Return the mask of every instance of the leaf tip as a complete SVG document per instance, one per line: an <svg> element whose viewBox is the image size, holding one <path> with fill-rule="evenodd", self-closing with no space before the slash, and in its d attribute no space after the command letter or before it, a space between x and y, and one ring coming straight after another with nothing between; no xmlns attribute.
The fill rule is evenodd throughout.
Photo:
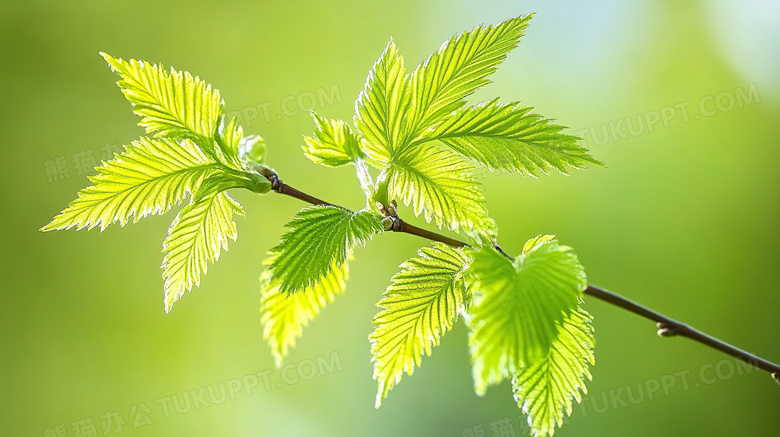
<svg viewBox="0 0 780 437"><path fill-rule="evenodd" d="M603 162L591 157L591 161L590 162L594 165L598 167L605 168L607 168L607 165Z"/></svg>
<svg viewBox="0 0 780 437"><path fill-rule="evenodd" d="M170 289L166 287L164 294L164 309L166 314L169 314L175 302L176 302L184 295L183 290L177 291L179 292L174 292Z"/></svg>
<svg viewBox="0 0 780 437"><path fill-rule="evenodd" d="M374 404L375 409L379 409L381 407L383 399L387 396L389 390L388 385L389 381L380 377L377 379L378 385L376 397L375 402L375 406Z"/></svg>
<svg viewBox="0 0 780 437"><path fill-rule="evenodd" d="M55 230L56 230L60 229L54 225L54 219L47 224L38 229L40 233L41 232L47 232Z"/></svg>
<svg viewBox="0 0 780 437"><path fill-rule="evenodd" d="M111 70L115 72L119 72L119 67L122 62L121 59L118 59L105 52L100 51L99 54L107 63L111 69Z"/></svg>
<svg viewBox="0 0 780 437"><path fill-rule="evenodd" d="M283 364L283 362L285 355L286 355L284 349L283 351L281 347L277 348L272 348L272 353L274 360L274 365L276 369L281 369Z"/></svg>

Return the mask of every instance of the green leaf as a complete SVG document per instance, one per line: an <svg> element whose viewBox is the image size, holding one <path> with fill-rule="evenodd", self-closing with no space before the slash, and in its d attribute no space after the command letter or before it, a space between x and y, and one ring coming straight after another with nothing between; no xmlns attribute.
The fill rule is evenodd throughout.
<svg viewBox="0 0 780 437"><path fill-rule="evenodd" d="M587 150L579 146L578 137L562 134L563 126L556 125L537 114L531 113L532 108L524 107L518 103L499 105L496 99L473 107L460 110L453 114L431 132L424 134L420 142L438 140L460 153L492 169L514 171L527 175L533 175L538 170L546 174L548 169L553 168L568 175L568 166L579 170L587 164L604 165L589 155Z"/></svg>
<svg viewBox="0 0 780 437"><path fill-rule="evenodd" d="M304 154L315 163L331 167L336 167L349 164L364 156L359 146L357 138L348 124L341 120L324 119L312 111L311 114L314 119L316 127L316 137L305 137Z"/></svg>
<svg viewBox="0 0 780 437"><path fill-rule="evenodd" d="M263 169L268 169L263 164L265 156L265 144L262 138L252 135L244 137L242 128L238 123L236 117L231 117L228 122L227 117L223 116L215 138L220 148L215 151L218 159L226 166L225 170L233 176L244 180L242 187L259 194L264 194L271 190L272 184L264 175Z"/></svg>
<svg viewBox="0 0 780 437"><path fill-rule="evenodd" d="M200 284L200 276L206 274L209 263L216 263L223 248L227 250L228 239L237 240L237 229L231 217L235 214L243 214L242 207L224 192L231 185L215 183L208 186L192 203L181 210L172 224L163 243L163 252L166 254L163 261L164 295L165 312L169 312L173 304L182 297L185 292Z"/></svg>
<svg viewBox="0 0 780 437"><path fill-rule="evenodd" d="M595 363L594 353L595 339L591 322L591 316L584 310L580 308L570 313L558 327L557 337L550 347L548 354L520 371L512 380L513 391L518 404L528 416L533 436L553 436L556 426L562 426L565 413L570 416L572 412L573 400L581 402L583 394L586 394L585 379L591 380L589 366Z"/></svg>
<svg viewBox="0 0 780 437"><path fill-rule="evenodd" d="M295 347L296 339L302 335L302 331L319 313L322 308L333 301L336 296L343 293L348 279L348 261L339 266L334 264L329 272L316 284L296 293L290 294L281 292L279 287L280 282L271 276L271 270L266 270L261 277L262 288L261 307L261 316L263 327L263 335L269 344L275 359L276 366L280 367L283 359L291 348ZM271 259L264 263L269 264Z"/></svg>
<svg viewBox="0 0 780 437"><path fill-rule="evenodd" d="M239 156L239 150L244 143L243 132L243 128L239 125L236 117L229 117L222 116L217 132L214 138L219 146L219 150L216 150L219 161L229 165L230 167L241 170L246 169Z"/></svg>
<svg viewBox="0 0 780 437"><path fill-rule="evenodd" d="M470 271L476 276L478 282L474 286L473 302L469 309L469 342L472 358L475 389L479 395L483 394L488 386L519 374L522 369L548 354L551 346L558 336L558 326L577 306L587 283L585 272L571 248L559 245L553 236L539 236L527 242L522 253L512 262L490 247L483 247L474 253Z"/></svg>
<svg viewBox="0 0 780 437"><path fill-rule="evenodd" d="M339 266L343 264L356 246L365 244L375 234L383 231L381 219L378 215L368 211L352 212L340 207L318 205L301 209L286 226L291 230L284 234L280 243L271 250L272 261L269 268L274 276L280 283L280 292L291 293L313 286L323 277L329 273L334 265Z"/></svg>
<svg viewBox="0 0 780 437"><path fill-rule="evenodd" d="M463 274L466 262L462 251L440 244L433 247L419 249L418 255L401 264L401 271L393 276L391 284L384 293L377 305L382 309L374 318L375 329L370 338L372 345L372 360L375 364L374 377L378 382L377 408L391 389L400 381L404 372L412 376L415 365L420 365L423 352L430 357L432 347L438 345L441 337L451 329L459 313L465 311L464 300L466 291Z"/></svg>
<svg viewBox="0 0 780 437"><path fill-rule="evenodd" d="M424 144L417 150L408 150L395 158L385 174L388 185L388 193L391 198L399 199L407 206L412 205L414 214L418 216L423 212L426 222L434 220L439 228L445 225L455 231L462 227L468 230L474 229L490 232L494 232L494 225L484 205L485 200L478 183L473 176L474 167L466 162L458 155L440 146L433 144Z"/></svg>
<svg viewBox="0 0 780 437"><path fill-rule="evenodd" d="M132 217L134 222L149 214L163 214L189 194L195 193L204 180L221 172L219 165L207 158L196 145L189 140L154 139L142 138L125 147L126 151L96 168L98 174L89 178L93 185L79 191L77 199L40 230L46 231L59 229L100 227L101 231L117 220L123 227Z"/></svg>
<svg viewBox="0 0 780 437"><path fill-rule="evenodd" d="M507 20L494 26L480 26L470 32L465 32L455 36L446 42L411 74L411 112L408 117L411 137L419 135L426 128L435 124L465 104L464 98L479 88L489 83L487 77L493 73L509 52L516 47L525 31L532 15Z"/></svg>
<svg viewBox="0 0 780 437"><path fill-rule="evenodd" d="M238 149L239 151L239 159L245 162L249 165L258 164L262 165L265 164L266 148L265 140L261 137L256 135L251 135L241 138Z"/></svg>
<svg viewBox="0 0 780 437"><path fill-rule="evenodd" d="M365 85L356 102L356 115L354 121L356 128L364 138L363 147L367 154L377 163L383 166L387 164L393 154L393 150L398 147L404 131L405 115L409 103L410 91L407 80L408 77L402 56L398 52L395 42L391 40L383 53L370 72Z"/></svg>
<svg viewBox="0 0 780 437"><path fill-rule="evenodd" d="M147 132L155 137L190 138L206 149L210 147L223 110L223 102L218 91L200 79L187 72L182 72L171 69L170 74L163 66L136 60L125 60L114 58L105 53L101 53L112 69L122 77L118 83L124 95L134 105L134 113L142 117L139 126L145 128Z"/></svg>

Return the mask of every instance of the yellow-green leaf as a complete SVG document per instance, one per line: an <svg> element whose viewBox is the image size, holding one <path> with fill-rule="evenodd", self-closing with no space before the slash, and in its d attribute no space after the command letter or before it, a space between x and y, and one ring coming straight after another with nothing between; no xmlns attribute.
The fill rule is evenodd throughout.
<svg viewBox="0 0 780 437"><path fill-rule="evenodd" d="M421 150L404 153L395 158L386 172L389 196L401 201L407 206L411 205L416 216L423 214L426 222L434 221L440 229L445 226L455 231L461 229L482 231L490 234L494 232L494 223L489 217L485 205L485 200L478 183L474 177L474 167L463 160L458 154L435 144L420 145Z"/></svg>
<svg viewBox="0 0 780 437"><path fill-rule="evenodd" d="M349 276L348 261L338 266L334 264L328 274L315 284L295 293L286 293L281 291L279 287L279 281L273 278L270 270L266 270L261 277L262 290L261 305L261 318L263 326L263 335L269 345L274 356L276 366L280 367L283 359L302 334L302 330L318 315L321 309L334 300L336 296L343 293ZM270 264L270 259L264 263Z"/></svg>
<svg viewBox="0 0 780 437"><path fill-rule="evenodd" d="M584 381L592 379L589 367L595 363L594 352L595 340L590 315L583 309L579 308L568 315L558 326L558 333L549 350L547 355L523 368L512 380L513 391L518 404L527 415L534 436L553 436L556 426L562 426L565 414L571 416L573 401L581 402L583 395L587 393Z"/></svg>
<svg viewBox="0 0 780 437"><path fill-rule="evenodd" d="M330 167L336 167L352 163L357 159L362 158L363 154L359 147L358 140L349 125L340 120L327 119L319 116L315 113L311 112L316 128L315 137L304 137L305 145L303 149L306 156L314 162Z"/></svg>
<svg viewBox="0 0 780 437"><path fill-rule="evenodd" d="M370 72L364 88L361 92L356 103L356 113L354 122L357 129L364 138L363 147L373 162L386 166L393 154L394 149L398 148L404 132L405 120L405 114L409 103L410 91L406 69L401 55L392 39L383 53Z"/></svg>
<svg viewBox="0 0 780 437"><path fill-rule="evenodd" d="M180 212L169 229L168 235L163 244L163 250L166 254L163 261L164 293L165 311L169 312L173 304L195 285L200 285L200 276L206 274L209 263L214 263L218 260L221 250L226 249L229 239L235 241L237 237L237 229L231 217L235 214L243 214L241 206L228 195L221 186L215 185Z"/></svg>
<svg viewBox="0 0 780 437"><path fill-rule="evenodd" d="M423 352L430 356L432 347L438 345L442 336L451 329L459 314L465 310L464 302L466 290L463 275L466 262L462 251L440 244L418 250L418 255L401 264L401 271L393 276L391 284L384 293L377 305L382 309L374 318L375 331L370 335L372 346L372 360L375 364L374 377L378 382L376 404L377 408L391 389L399 382L404 372L412 376L415 367L420 365Z"/></svg>
<svg viewBox="0 0 780 437"><path fill-rule="evenodd" d="M121 79L118 83L124 95L133 105L135 113L143 118L138 125L145 128L147 132L155 137L191 138L204 147L208 147L216 131L223 108L223 102L218 91L197 77L193 77L190 73L177 71L172 68L169 73L164 66L138 60L125 60L101 53L112 69L120 75Z"/></svg>
<svg viewBox="0 0 780 437"><path fill-rule="evenodd" d="M355 247L365 245L373 235L383 231L380 216L369 211L354 212L335 206L316 205L301 209L287 225L290 230L282 236L281 242L271 250L272 260L269 266L273 276L280 283L279 287L282 292L289 293L299 291L316 284L321 278L329 273L333 265L339 266L348 259Z"/></svg>
<svg viewBox="0 0 780 437"><path fill-rule="evenodd" d="M418 142L431 141L440 141L465 156L491 169L511 171L534 176L537 171L545 173L552 168L567 175L569 168L580 169L587 164L604 165L589 155L587 150L578 144L579 138L561 133L564 127L555 124L537 114L531 112L532 108L516 103L501 105L495 100L457 111L452 114L432 131L424 134Z"/></svg>
<svg viewBox="0 0 780 437"><path fill-rule="evenodd" d="M480 26L472 31L459 34L446 41L437 52L433 54L412 73L410 80L412 91L408 122L412 127L409 132L412 137L420 134L424 129L437 123L465 104L464 98L489 82L488 78L504 60L509 51L515 48L526 30L531 15L514 18L491 26Z"/></svg>
<svg viewBox="0 0 780 437"><path fill-rule="evenodd" d="M119 222L123 227L132 217L134 222L149 214L163 214L187 195L195 193L206 178L221 172L219 166L205 156L199 148L189 140L156 139L142 138L125 147L126 151L96 168L98 174L89 178L93 185L79 191L78 198L40 230L46 231L53 230L99 226L102 232L110 223Z"/></svg>
<svg viewBox="0 0 780 437"><path fill-rule="evenodd" d="M478 394L483 394L489 386L519 374L521 370L547 355L558 336L558 326L577 306L587 283L584 270L570 247L560 245L552 236L539 236L527 242L522 253L513 261L506 258L491 247L483 247L473 253L473 259L470 270L477 280L473 287L473 300L469 310L469 342L473 366L475 389Z"/></svg>

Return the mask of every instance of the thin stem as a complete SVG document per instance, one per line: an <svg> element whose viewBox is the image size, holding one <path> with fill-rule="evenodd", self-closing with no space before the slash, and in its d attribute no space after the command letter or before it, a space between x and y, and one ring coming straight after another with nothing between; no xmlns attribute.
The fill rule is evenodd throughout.
<svg viewBox="0 0 780 437"><path fill-rule="evenodd" d="M276 190L278 193L293 197L315 205L323 205L334 206L334 205L312 196L307 194L288 185L283 184L279 190Z"/></svg>
<svg viewBox="0 0 780 437"><path fill-rule="evenodd" d="M332 204L310 195L284 183L274 172L273 174L263 175L272 183L272 188L275 192L301 200L314 205L319 205L336 206Z"/></svg>
<svg viewBox="0 0 780 437"><path fill-rule="evenodd" d="M467 243L427 230L417 227L406 222L401 219L398 219L400 227L396 232L401 232L417 236L434 241L438 241L453 247L463 247L468 246Z"/></svg>
<svg viewBox="0 0 780 437"><path fill-rule="evenodd" d="M775 381L780 382L780 365L776 364L728 344L703 332L686 325L604 289L589 284L584 291L585 294L656 322L658 329L657 334L663 337L682 336L710 347L748 363L753 366L770 373ZM468 243L417 227L406 222L399 218L395 218L396 224L391 228L395 232L406 233L446 244L455 247L469 247ZM276 174L265 175L272 183L273 191L316 205L334 205L300 191L283 183ZM513 259L494 241L493 246L497 251L508 258Z"/></svg>
<svg viewBox="0 0 780 437"><path fill-rule="evenodd" d="M653 321L657 322L658 336L669 337L679 336L686 337L744 361L760 369L772 373L773 378L777 379L780 372L780 366L764 359L728 344L703 332L665 316L657 312L604 289L589 284L585 291L586 294L609 303Z"/></svg>

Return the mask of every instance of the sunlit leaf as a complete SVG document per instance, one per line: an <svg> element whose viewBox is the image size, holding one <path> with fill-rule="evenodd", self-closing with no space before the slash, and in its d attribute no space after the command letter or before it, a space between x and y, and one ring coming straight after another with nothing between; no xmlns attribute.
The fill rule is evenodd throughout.
<svg viewBox="0 0 780 437"><path fill-rule="evenodd" d="M319 313L322 308L333 301L335 297L344 291L348 277L348 261L339 266L333 265L329 273L324 276L314 285L292 294L281 292L279 288L279 281L273 278L270 270L266 270L261 277L262 288L261 307L261 313L263 328L263 336L268 342L275 359L277 367L281 366L282 361L290 349L295 346L296 339L302 335L302 331Z"/></svg>
<svg viewBox="0 0 780 437"><path fill-rule="evenodd" d="M357 138L348 124L341 120L335 120L323 118L312 112L316 127L315 137L305 137L304 153L310 159L316 163L331 167L336 167L352 163L358 158L362 158L363 154L359 147Z"/></svg>
<svg viewBox="0 0 780 437"><path fill-rule="evenodd" d="M474 168L454 152L433 144L424 144L419 150L402 154L394 159L386 174L390 199L398 199L408 206L412 206L415 215L423 214L427 222L434 221L440 228L444 226L456 231L461 228L492 231L494 225L488 214L484 204L485 200L478 183L473 176Z"/></svg>
<svg viewBox="0 0 780 437"><path fill-rule="evenodd" d="M321 278L329 273L334 265L339 266L345 262L355 247L364 245L374 234L382 232L383 228L379 217L370 211L352 212L339 207L318 205L305 208L298 212L286 226L291 229L282 236L282 241L271 250L272 260L269 267L275 280L279 280L279 290L284 293L292 293L315 285Z"/></svg>
<svg viewBox="0 0 780 437"><path fill-rule="evenodd" d="M243 132L243 128L239 125L236 117L230 117L222 116L216 135L214 137L219 147L215 152L219 161L227 164L231 167L237 169L244 169L239 156L239 150L245 142Z"/></svg>
<svg viewBox="0 0 780 437"><path fill-rule="evenodd" d="M101 53L112 69L120 75L121 79L118 83L124 95L133 105L135 113L143 118L138 125L144 127L148 133L156 137L189 138L198 143L201 147L208 148L215 133L222 113L223 102L218 91L200 79L187 72L182 72L171 69L169 73L163 66L137 60L125 60Z"/></svg>
<svg viewBox="0 0 780 437"><path fill-rule="evenodd" d="M580 402L586 393L585 380L591 378L589 367L595 363L594 352L595 341L590 315L581 308L570 313L558 327L558 333L546 356L530 364L515 375L512 381L513 390L518 404L528 416L528 421L532 429L532 435L553 436L556 426L562 426L565 414L571 416L573 401Z"/></svg>
<svg viewBox="0 0 780 437"><path fill-rule="evenodd" d="M585 273L572 249L558 244L551 236L541 236L527 241L522 253L513 262L489 247L484 247L474 253L470 271L478 278L473 290L473 301L469 309L469 343L471 351L475 389L480 394L484 393L488 386L519 374L521 370L548 354L551 346L558 336L558 327L567 315L576 308L587 284Z"/></svg>
<svg viewBox="0 0 780 437"><path fill-rule="evenodd" d="M165 311L169 312L173 304L195 285L200 285L200 276L206 274L209 263L214 263L218 260L221 250L226 249L229 239L235 241L237 237L237 229L231 217L235 214L243 214L241 206L224 191L226 187L215 184L209 187L190 204L181 210L172 224L163 243L163 251L165 255L163 262L164 294Z"/></svg>
<svg viewBox="0 0 780 437"><path fill-rule="evenodd" d="M377 305L382 309L374 318L375 331L370 336L373 360L375 364L374 377L378 382L377 408L391 389L400 381L404 372L411 375L415 367L420 365L423 352L430 356L432 347L438 345L441 337L451 329L459 313L465 310L464 302L466 290L462 273L466 263L462 251L440 244L418 250L418 255L401 264L401 271L393 276L391 284L384 293Z"/></svg>
<svg viewBox="0 0 780 437"><path fill-rule="evenodd" d="M147 215L165 213L187 195L194 193L205 179L218 174L222 171L218 165L205 156L199 148L189 140L154 139L142 138L125 147L126 151L96 168L98 174L89 178L93 185L79 191L77 199L45 226L41 230L68 229L74 227L78 229L98 226L102 230L115 221L124 226L132 217L134 222Z"/></svg>
<svg viewBox="0 0 780 437"><path fill-rule="evenodd" d="M492 74L510 51L515 48L523 35L531 17L530 15L511 19L492 26L480 26L472 31L459 34L447 41L411 74L411 100L408 121L411 127L409 132L413 136L420 134L426 128L440 121L465 104L464 98L479 88L489 83L488 76Z"/></svg>
<svg viewBox="0 0 780 437"><path fill-rule="evenodd" d="M391 40L383 53L370 72L364 88L361 92L356 103L356 114L354 122L357 129L364 138L363 146L366 152L373 160L382 165L386 165L395 150L399 145L403 133L405 121L405 113L409 105L410 90L407 80L407 75L402 56L398 52L395 43Z"/></svg>
<svg viewBox="0 0 780 437"><path fill-rule="evenodd" d="M460 153L492 169L513 171L532 176L537 170L546 173L551 167L566 175L569 168L581 169L587 164L603 165L589 155L587 150L578 145L579 138L561 133L563 128L538 115L531 112L532 108L524 107L518 103L499 105L496 99L476 106L460 110L451 115L431 132L424 134L420 142L438 140Z"/></svg>

